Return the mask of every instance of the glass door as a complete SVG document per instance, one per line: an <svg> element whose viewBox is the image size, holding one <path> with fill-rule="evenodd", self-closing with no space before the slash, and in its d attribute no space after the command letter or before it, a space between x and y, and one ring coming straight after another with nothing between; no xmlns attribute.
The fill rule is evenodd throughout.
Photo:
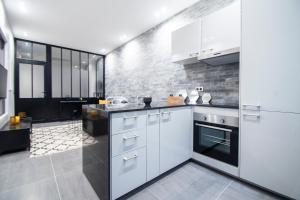
<svg viewBox="0 0 300 200"><path fill-rule="evenodd" d="M19 63L18 65L19 71L18 75L19 75L18 79L19 85L19 98L45 98L45 81L44 77L45 71L45 65L31 64L23 63Z"/></svg>

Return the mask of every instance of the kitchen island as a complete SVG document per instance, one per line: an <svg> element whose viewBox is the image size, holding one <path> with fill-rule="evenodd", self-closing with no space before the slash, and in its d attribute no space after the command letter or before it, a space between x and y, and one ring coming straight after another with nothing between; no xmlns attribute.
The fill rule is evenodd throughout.
<svg viewBox="0 0 300 200"><path fill-rule="evenodd" d="M89 181L98 195L100 199L112 199L125 198L140 187L164 175L164 174L189 160L192 156L193 106L188 104L174 105L170 105L165 102L154 102L149 106L133 104L128 104L120 106L112 105L84 105L82 109L83 117L83 130L93 137L97 142L91 145L87 145L83 144L83 171ZM223 105L224 108L236 108L236 106ZM215 105L204 105L210 107Z"/></svg>

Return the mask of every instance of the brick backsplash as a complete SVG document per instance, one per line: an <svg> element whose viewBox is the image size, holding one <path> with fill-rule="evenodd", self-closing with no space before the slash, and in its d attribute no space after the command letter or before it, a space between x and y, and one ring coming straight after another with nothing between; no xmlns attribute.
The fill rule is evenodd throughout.
<svg viewBox="0 0 300 200"><path fill-rule="evenodd" d="M166 21L142 34L124 45L116 49L107 55L106 60L106 68L105 73L106 83L105 87L106 91L106 96L123 96L128 97L149 95L153 97L153 101L158 101L166 97L170 94L176 94L179 90L184 89L190 91L198 86L203 86L205 92L210 92L212 96L212 102L220 104L238 104L239 98L238 92L239 90L239 63L217 66L212 66L202 63L187 65L176 64L171 62L171 32L181 27L194 21L200 17L229 4L233 0L202 0Z"/></svg>

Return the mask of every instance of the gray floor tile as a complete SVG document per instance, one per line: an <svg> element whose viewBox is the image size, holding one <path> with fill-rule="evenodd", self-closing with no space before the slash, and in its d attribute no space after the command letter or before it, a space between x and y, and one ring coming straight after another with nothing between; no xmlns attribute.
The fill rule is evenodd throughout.
<svg viewBox="0 0 300 200"><path fill-rule="evenodd" d="M5 154L0 156L0 167L4 165L9 164L13 162L22 161L20 160L28 159L30 156L30 152L28 151L20 151L20 152Z"/></svg>
<svg viewBox="0 0 300 200"><path fill-rule="evenodd" d="M2 193L0 193L0 200L59 200L59 197L54 178L50 178L52 179L46 179L31 184L27 184Z"/></svg>
<svg viewBox="0 0 300 200"><path fill-rule="evenodd" d="M0 192L2 192L25 184L29 184L34 182L53 177L53 170L52 170L50 158L47 156L43 156L45 157L32 158L28 158L24 159L16 160L13 162L7 162L6 164L0 165Z"/></svg>
<svg viewBox="0 0 300 200"><path fill-rule="evenodd" d="M56 177L58 185L62 200L99 200L98 196L96 194L93 189L84 175L81 171L73 171L71 172L62 174Z"/></svg>
<svg viewBox="0 0 300 200"><path fill-rule="evenodd" d="M281 198L270 195L270 194L258 189L248 185L242 183L237 181L234 181L224 192L220 197L219 200L241 200L239 199L248 200L277 200L281 199Z"/></svg>
<svg viewBox="0 0 300 200"><path fill-rule="evenodd" d="M159 200L150 192L148 192L150 191L146 189L129 198L127 199L130 200Z"/></svg>
<svg viewBox="0 0 300 200"><path fill-rule="evenodd" d="M219 174L202 167L193 163L189 163L166 177L150 186L143 191L147 190L156 198L160 200L179 200L184 199L188 200L195 199L201 199L205 200L214 199L225 189L232 180Z"/></svg>
<svg viewBox="0 0 300 200"><path fill-rule="evenodd" d="M73 171L82 171L82 149L80 148L78 149L70 150L65 152L53 154L51 156L52 161L55 173L57 176L61 174L66 173Z"/></svg>

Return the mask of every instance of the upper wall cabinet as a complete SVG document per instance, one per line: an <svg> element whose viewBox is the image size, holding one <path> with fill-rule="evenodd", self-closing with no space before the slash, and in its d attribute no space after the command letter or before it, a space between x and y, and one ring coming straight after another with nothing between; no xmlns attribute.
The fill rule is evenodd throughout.
<svg viewBox="0 0 300 200"><path fill-rule="evenodd" d="M202 18L202 19L173 32L172 35L172 61L176 63L187 64L195 63L201 60L213 65L230 63L239 61L240 38L241 30L241 15L240 0L236 0L228 6Z"/></svg>
<svg viewBox="0 0 300 200"><path fill-rule="evenodd" d="M184 64L188 64L197 62L197 58L201 49L201 19L196 22L188 25L173 32L172 33L172 61L177 63Z"/></svg>
<svg viewBox="0 0 300 200"><path fill-rule="evenodd" d="M202 22L202 50L201 54L214 53L234 48L240 48L241 19L240 6L240 1L235 1L230 5L207 16L203 17Z"/></svg>

